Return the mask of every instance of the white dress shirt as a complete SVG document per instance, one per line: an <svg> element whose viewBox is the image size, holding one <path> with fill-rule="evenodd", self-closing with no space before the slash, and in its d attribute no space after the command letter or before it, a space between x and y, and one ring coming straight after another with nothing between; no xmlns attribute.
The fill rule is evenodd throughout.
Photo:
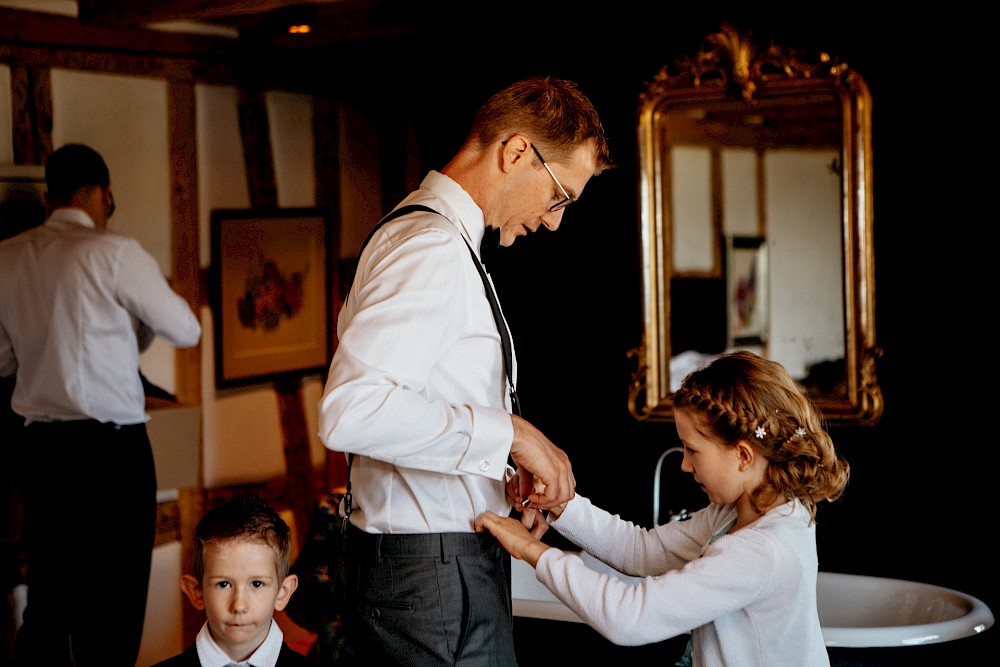
<svg viewBox="0 0 1000 667"><path fill-rule="evenodd" d="M0 242L0 376L17 375L11 405L14 411L32 421L93 419L121 424L138 424L148 420L138 362L137 323L141 321L164 342L179 347L194 347L201 335L200 323L187 302L170 288L154 257L133 238L95 228L94 222L82 209L59 207L42 225Z"/></svg>
<svg viewBox="0 0 1000 667"><path fill-rule="evenodd" d="M815 532L808 510L797 500L778 506L741 530L712 539L736 519L735 508L713 504L693 514L690 520L666 523L649 531L598 508L578 493L551 525L575 544L618 571L640 579L627 580L589 568L579 556L553 548L545 551L536 563L536 578L603 636L618 645L641 645L657 642L692 631L694 666L764 667L791 664L800 667L828 667L829 660L817 611L816 586L818 567Z"/></svg>
<svg viewBox="0 0 1000 667"><path fill-rule="evenodd" d="M251 667L275 667L283 642L283 633L277 623L272 619L268 633L263 643L244 661L234 662L218 645L212 637L209 630L208 623L204 623L196 638L196 648L201 667L227 667L231 665L237 665Z"/></svg>
<svg viewBox="0 0 1000 667"><path fill-rule="evenodd" d="M504 472L513 437L508 386L499 334L480 276L463 236L477 253L485 229L483 212L453 179L432 170L419 187L399 205L425 204L442 215L422 211L396 219L381 228L362 251L353 287L338 320L338 342L319 409L319 438L332 450L356 453L351 472L353 500L352 524L373 533L473 532L475 518L486 509L505 516L511 511L504 492Z"/></svg>

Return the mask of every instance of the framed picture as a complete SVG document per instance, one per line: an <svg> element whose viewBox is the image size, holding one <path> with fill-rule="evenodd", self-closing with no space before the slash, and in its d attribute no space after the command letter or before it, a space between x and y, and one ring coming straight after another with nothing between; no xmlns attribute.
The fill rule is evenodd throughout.
<svg viewBox="0 0 1000 667"><path fill-rule="evenodd" d="M212 268L210 274L214 327L216 387L223 388L323 372L329 364L332 351L331 309L331 239L333 231L330 217L318 208L292 209L214 209L211 216Z"/></svg>
<svg viewBox="0 0 1000 667"><path fill-rule="evenodd" d="M44 197L46 190L44 175L44 167L39 165L0 165L0 240L14 235L43 223L47 217L47 210Z"/></svg>
<svg viewBox="0 0 1000 667"><path fill-rule="evenodd" d="M767 342L769 329L769 284L766 241L763 237L751 236L727 236L725 246L726 261L725 266L726 275L728 347L762 345Z"/></svg>

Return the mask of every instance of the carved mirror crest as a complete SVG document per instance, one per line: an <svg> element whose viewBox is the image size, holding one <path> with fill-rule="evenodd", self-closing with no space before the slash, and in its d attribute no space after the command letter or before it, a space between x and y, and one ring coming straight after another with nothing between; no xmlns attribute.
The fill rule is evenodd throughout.
<svg viewBox="0 0 1000 667"><path fill-rule="evenodd" d="M629 394L629 410L637 420L672 420L672 394L687 373L727 350L748 349L781 362L812 397L828 424L871 424L879 420L884 406L874 367L881 351L875 343L871 143L871 97L861 75L824 52L811 57L773 45L759 52L747 36L724 24L695 55L661 69L641 96L638 123L644 335L640 347L629 352L637 364Z"/></svg>

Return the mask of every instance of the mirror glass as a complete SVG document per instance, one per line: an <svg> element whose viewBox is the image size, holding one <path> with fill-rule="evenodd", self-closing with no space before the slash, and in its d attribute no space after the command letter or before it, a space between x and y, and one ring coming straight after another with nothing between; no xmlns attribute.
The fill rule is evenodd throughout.
<svg viewBox="0 0 1000 667"><path fill-rule="evenodd" d="M811 396L829 423L875 423L884 409L874 367L881 350L875 345L872 228L871 99L862 76L826 53L810 57L773 45L759 52L747 36L724 24L696 55L661 69L642 95L638 120L644 332L641 346L630 352L637 364L629 396L629 411L638 420L672 420L671 396L686 374L723 352L746 348L782 363Z"/></svg>

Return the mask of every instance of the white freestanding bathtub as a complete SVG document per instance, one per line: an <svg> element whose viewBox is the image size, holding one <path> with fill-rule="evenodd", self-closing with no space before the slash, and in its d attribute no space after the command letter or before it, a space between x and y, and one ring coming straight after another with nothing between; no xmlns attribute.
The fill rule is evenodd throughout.
<svg viewBox="0 0 1000 667"><path fill-rule="evenodd" d="M995 619L990 609L977 598L954 590L929 584L889 578L827 572L819 572L817 584L817 603L825 642L828 647L882 647L909 646L945 642L979 634L993 625ZM512 563L513 610L516 616L576 622L583 622L574 612L564 605L535 578L534 568L516 558ZM602 562L582 551L581 557L592 569L615 574L626 581L630 578L614 572Z"/></svg>
<svg viewBox="0 0 1000 667"><path fill-rule="evenodd" d="M990 609L979 599L955 590L929 584L889 578L840 573L820 572L817 581L817 603L825 642L828 647L877 647L912 646L950 641L979 634L993 625L995 619Z"/></svg>

